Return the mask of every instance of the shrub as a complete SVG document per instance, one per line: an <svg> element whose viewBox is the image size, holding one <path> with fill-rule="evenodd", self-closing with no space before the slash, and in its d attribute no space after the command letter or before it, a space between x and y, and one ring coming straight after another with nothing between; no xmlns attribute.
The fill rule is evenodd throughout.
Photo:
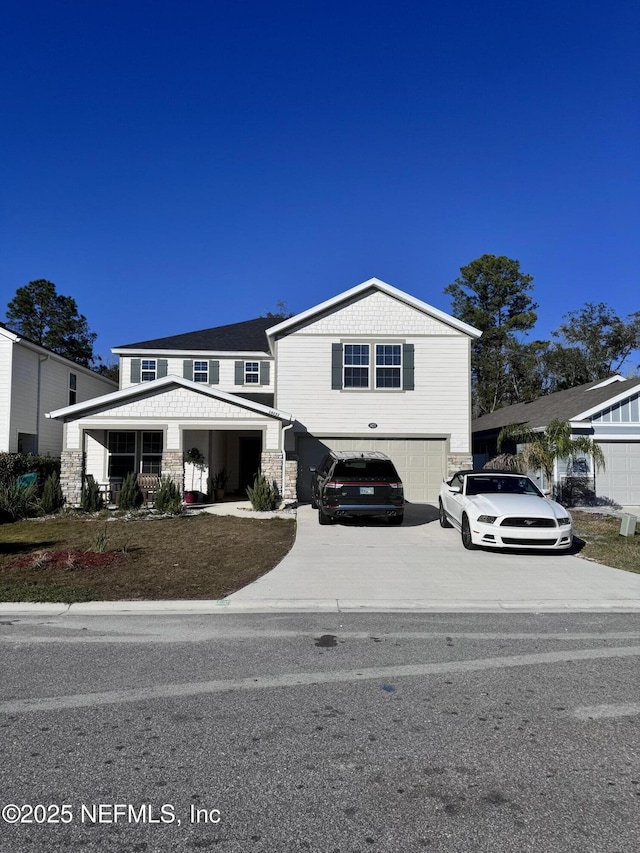
<svg viewBox="0 0 640 853"><path fill-rule="evenodd" d="M104 502L97 483L93 477L87 477L83 485L81 495L81 509L86 512L96 512L103 508Z"/></svg>
<svg viewBox="0 0 640 853"><path fill-rule="evenodd" d="M118 498L118 507L122 510L129 510L138 509L143 502L144 498L137 482L137 478L135 473L131 472L124 478Z"/></svg>
<svg viewBox="0 0 640 853"><path fill-rule="evenodd" d="M180 514L182 510L182 501L180 492L175 482L170 477L162 477L156 495L154 505L159 512L174 515Z"/></svg>
<svg viewBox="0 0 640 853"><path fill-rule="evenodd" d="M60 458L43 456L33 454L7 453L2 452L0 456L0 483L7 485L15 481L17 477L27 473L38 473L38 479L41 483L45 481L47 477L54 473L60 475Z"/></svg>
<svg viewBox="0 0 640 853"><path fill-rule="evenodd" d="M41 508L45 514L49 514L54 513L60 509L63 505L64 499L58 475L54 472L47 477L44 484L40 501Z"/></svg>
<svg viewBox="0 0 640 853"><path fill-rule="evenodd" d="M264 474L260 473L255 478L253 487L247 487L247 494L254 510L259 511L269 511L275 509L277 502L277 493L275 487L266 480Z"/></svg>
<svg viewBox="0 0 640 853"><path fill-rule="evenodd" d="M19 486L14 480L7 484L0 483L0 520L9 520L24 519L38 514L39 506L37 495L37 484L35 483L25 486Z"/></svg>

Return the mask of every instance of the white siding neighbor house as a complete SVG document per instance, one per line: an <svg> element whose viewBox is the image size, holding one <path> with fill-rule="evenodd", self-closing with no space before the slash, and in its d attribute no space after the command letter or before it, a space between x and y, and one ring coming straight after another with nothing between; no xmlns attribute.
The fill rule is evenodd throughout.
<svg viewBox="0 0 640 853"><path fill-rule="evenodd" d="M182 488L211 494L217 472L223 469L228 476L227 489L243 493L259 469L276 485L283 500L309 500L309 467L318 463L328 449L376 449L391 455L404 481L408 501L436 501L440 483L449 471L471 464L470 341L481 333L466 324L375 278L279 323L267 317L113 348L120 358L120 390L101 399L64 407L50 413L51 417L64 422L63 486L71 503L78 500L83 477L89 474L106 487L129 471L170 475ZM196 446L205 458L204 468L195 471L184 464L184 454Z"/></svg>
<svg viewBox="0 0 640 853"><path fill-rule="evenodd" d="M57 456L61 454L63 443L63 426L61 422L47 418L46 413L54 409L85 401L117 389L116 383L23 337L0 324L0 452L18 452Z"/></svg>
<svg viewBox="0 0 640 853"><path fill-rule="evenodd" d="M570 422L573 435L587 436L600 445L605 459L605 469L595 470L591 457L556 462L555 478L557 483L576 492L577 498L590 502L635 506L640 505L640 377L626 379L618 374L603 380L596 381L541 397L531 402L515 404L478 418L473 422L474 460L478 467L497 454L496 439L501 428L506 425L523 423L533 430L542 430L554 419Z"/></svg>

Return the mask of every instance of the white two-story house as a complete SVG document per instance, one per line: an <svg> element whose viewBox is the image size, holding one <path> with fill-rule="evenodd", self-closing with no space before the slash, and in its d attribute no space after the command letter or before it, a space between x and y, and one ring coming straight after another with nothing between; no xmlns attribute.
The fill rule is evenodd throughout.
<svg viewBox="0 0 640 853"><path fill-rule="evenodd" d="M229 490L242 493L260 468L286 500L309 500L309 467L318 463L328 449L379 449L392 457L404 482L408 501L435 502L441 480L450 470L471 464L470 341L481 333L461 321L377 279L372 279L281 322L266 317L113 348L120 359L120 389L99 399L60 408L50 416L65 423L63 486L71 503L78 501L83 477L88 474L105 484L131 471L169 475L183 488L209 493L215 472L226 469ZM205 456L205 468L197 471L184 464L184 454L194 446Z"/></svg>
<svg viewBox="0 0 640 853"><path fill-rule="evenodd" d="M0 452L18 452L60 456L63 444L63 423L46 417L46 412L98 397L117 389L116 383L42 346L27 339L0 323Z"/></svg>

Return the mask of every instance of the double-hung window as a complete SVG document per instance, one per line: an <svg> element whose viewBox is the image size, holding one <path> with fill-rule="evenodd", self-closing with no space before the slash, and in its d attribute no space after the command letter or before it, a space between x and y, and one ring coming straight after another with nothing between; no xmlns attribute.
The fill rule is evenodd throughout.
<svg viewBox="0 0 640 853"><path fill-rule="evenodd" d="M208 361L193 360L193 381L203 383L209 383L209 365Z"/></svg>
<svg viewBox="0 0 640 853"><path fill-rule="evenodd" d="M344 344L344 365L343 388L369 388L370 369L369 365L370 355L370 344Z"/></svg>
<svg viewBox="0 0 640 853"><path fill-rule="evenodd" d="M246 361L244 365L244 371L245 375L244 378L245 384L259 384L260 380L260 366L258 361Z"/></svg>
<svg viewBox="0 0 640 853"><path fill-rule="evenodd" d="M156 359L141 359L141 374L140 378L142 382L155 380L157 375L157 366Z"/></svg>
<svg viewBox="0 0 640 853"><path fill-rule="evenodd" d="M401 388L402 384L401 380L402 376L402 346L398 344L375 344L376 355L375 384L376 388Z"/></svg>

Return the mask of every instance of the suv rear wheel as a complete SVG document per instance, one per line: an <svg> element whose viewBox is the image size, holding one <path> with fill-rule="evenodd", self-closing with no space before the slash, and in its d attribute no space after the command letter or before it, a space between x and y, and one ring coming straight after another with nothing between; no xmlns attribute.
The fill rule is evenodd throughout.
<svg viewBox="0 0 640 853"><path fill-rule="evenodd" d="M388 521L389 525L398 526L402 525L404 518L404 513L400 513L394 516L389 516Z"/></svg>
<svg viewBox="0 0 640 853"><path fill-rule="evenodd" d="M322 511L322 509L318 509L318 521L320 525L328 525L332 523L333 519Z"/></svg>

